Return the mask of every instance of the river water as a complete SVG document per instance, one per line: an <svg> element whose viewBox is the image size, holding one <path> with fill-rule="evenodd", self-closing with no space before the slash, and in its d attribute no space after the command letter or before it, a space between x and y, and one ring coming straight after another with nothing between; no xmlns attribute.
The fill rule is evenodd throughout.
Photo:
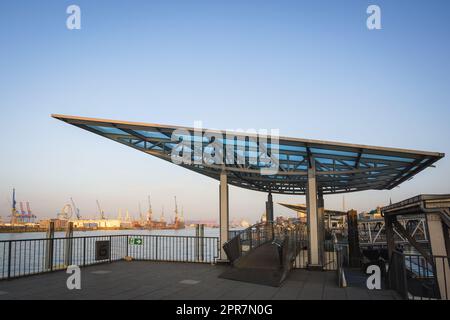
<svg viewBox="0 0 450 320"><path fill-rule="evenodd" d="M98 236L113 235L156 235L179 236L195 236L195 228L188 227L184 229L174 230L166 229L168 230L106 230L84 231L74 231L74 237ZM23 233L0 233L0 241L5 240L39 239L46 238L46 232L25 232ZM205 237L219 237L219 228L205 228ZM65 237L65 232L55 232L55 237L60 238Z"/></svg>

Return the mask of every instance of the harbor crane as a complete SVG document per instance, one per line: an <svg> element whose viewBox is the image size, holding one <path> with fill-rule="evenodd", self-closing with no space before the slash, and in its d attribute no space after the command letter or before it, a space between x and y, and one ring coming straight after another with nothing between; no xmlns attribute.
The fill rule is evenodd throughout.
<svg viewBox="0 0 450 320"><path fill-rule="evenodd" d="M164 211L164 206L162 206L162 210L160 220L160 222L165 222Z"/></svg>
<svg viewBox="0 0 450 320"><path fill-rule="evenodd" d="M23 217L24 216L26 215L26 211L24 209L23 202L20 202L20 211Z"/></svg>
<svg viewBox="0 0 450 320"><path fill-rule="evenodd" d="M20 214L17 212L16 205L17 204L15 198L15 188L13 188L12 199L10 202L11 208L11 215L9 216L11 220L10 221L13 226L15 224L17 220L17 216Z"/></svg>
<svg viewBox="0 0 450 320"><path fill-rule="evenodd" d="M36 217L32 212L30 206L30 204L27 200L26 205L27 213L26 215L28 219L27 219L30 223L34 221Z"/></svg>
<svg viewBox="0 0 450 320"><path fill-rule="evenodd" d="M105 215L103 210L102 209L98 200L96 200L97 206L100 213L100 219L103 220L105 219Z"/></svg>
<svg viewBox="0 0 450 320"><path fill-rule="evenodd" d="M33 217L32 216L32 213L29 202L27 200L26 205L27 213L29 218Z"/></svg>
<svg viewBox="0 0 450 320"><path fill-rule="evenodd" d="M73 208L73 212L75 212L77 219L80 220L81 218L80 211L78 207L76 205L73 199L72 198L71 196L70 200Z"/></svg>
<svg viewBox="0 0 450 320"><path fill-rule="evenodd" d="M150 194L148 197L148 208L147 217L147 221L150 222L152 221L152 210L151 205Z"/></svg>
<svg viewBox="0 0 450 320"><path fill-rule="evenodd" d="M175 222L178 218L178 212L177 201L176 196L174 196L175 202Z"/></svg>
<svg viewBox="0 0 450 320"><path fill-rule="evenodd" d="M24 223L32 223L36 217L37 216L33 215L31 211L29 202L26 202L26 209L28 210L25 210L23 201L19 203L20 207L20 211L16 209L17 203L15 195L15 188L13 188L12 199L11 203L10 201L11 207L11 214L10 216L11 220L11 224L13 225L17 223L23 224Z"/></svg>
<svg viewBox="0 0 450 320"><path fill-rule="evenodd" d="M144 217L142 211L140 202L138 203L139 213L139 218L141 223L145 222L144 221Z"/></svg>

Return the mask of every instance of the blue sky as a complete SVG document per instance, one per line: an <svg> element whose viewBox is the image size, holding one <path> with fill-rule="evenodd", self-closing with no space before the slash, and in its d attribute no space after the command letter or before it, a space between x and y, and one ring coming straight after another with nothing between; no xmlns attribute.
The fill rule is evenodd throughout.
<svg viewBox="0 0 450 320"><path fill-rule="evenodd" d="M234 1L56 1L0 1L0 130L2 149L0 161L0 214L5 219L9 212L8 199L12 188L16 187L19 201L30 201L32 208L41 217L52 217L72 196L85 216L96 212L95 200L99 199L108 215L116 215L118 208L136 213L139 200L145 208L147 194L152 195L154 211L159 212L164 204L167 213L173 210L173 194L177 196L188 218L218 218L218 182L49 118L54 113L192 126L194 121L201 120L206 128L279 128L281 135L443 152L450 155L450 89L450 3L446 1L267 1L246 0ZM437 165L391 191L370 191L345 195L347 207L364 210L421 193L450 193L450 163L445 157ZM263 213L266 194L233 188L230 195L231 216L254 220ZM66 27L66 7L74 3L81 7L82 29L70 31ZM382 15L382 30L369 31L366 26L368 4L379 4ZM326 197L326 206L338 209L342 208L342 195ZM275 196L275 201L303 203L304 197ZM276 214L288 214L289 210L276 206Z"/></svg>

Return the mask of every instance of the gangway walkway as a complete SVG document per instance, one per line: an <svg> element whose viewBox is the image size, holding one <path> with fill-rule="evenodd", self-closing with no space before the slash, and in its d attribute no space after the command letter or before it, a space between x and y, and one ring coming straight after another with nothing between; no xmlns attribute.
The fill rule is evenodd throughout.
<svg viewBox="0 0 450 320"><path fill-rule="evenodd" d="M278 248L274 243L266 243L253 250L246 256L235 263L232 268L230 268L220 275L221 278L248 282L272 286L279 286L282 281L284 271L280 264Z"/></svg>
<svg viewBox="0 0 450 320"><path fill-rule="evenodd" d="M224 249L233 267L225 271L220 277L228 279L248 282L273 286L280 286L283 281L292 267L294 261L301 247L300 243L303 238L302 233L305 229L303 224L298 223L282 224L276 224L272 222L257 224L237 235L224 245Z"/></svg>

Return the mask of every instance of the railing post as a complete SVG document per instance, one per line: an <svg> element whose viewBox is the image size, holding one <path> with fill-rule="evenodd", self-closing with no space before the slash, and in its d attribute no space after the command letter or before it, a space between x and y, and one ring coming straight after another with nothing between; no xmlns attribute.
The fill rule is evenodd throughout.
<svg viewBox="0 0 450 320"><path fill-rule="evenodd" d="M6 278L10 279L11 275L11 267L12 261L11 257L12 253L12 241L9 241L8 244L8 277Z"/></svg>
<svg viewBox="0 0 450 320"><path fill-rule="evenodd" d="M129 235L127 235L126 238L126 255L128 258L129 254L129 248L128 250L129 242Z"/></svg>
<svg viewBox="0 0 450 320"><path fill-rule="evenodd" d="M216 261L218 256L219 258L220 250L220 239L216 238L215 237L216 245Z"/></svg>
<svg viewBox="0 0 450 320"><path fill-rule="evenodd" d="M203 262L204 260L204 228L204 224L200 224L199 229L200 233L200 237L202 237L198 240L200 240L199 246L200 256L200 261Z"/></svg>
<svg viewBox="0 0 450 320"><path fill-rule="evenodd" d="M83 240L83 266L87 265L86 264L86 237L84 237Z"/></svg>
<svg viewBox="0 0 450 320"><path fill-rule="evenodd" d="M113 262L112 261L112 237L110 234L109 239L109 263Z"/></svg>
<svg viewBox="0 0 450 320"><path fill-rule="evenodd" d="M156 236L156 244L155 246L156 254L155 256L157 262L158 259L158 242L159 236Z"/></svg>
<svg viewBox="0 0 450 320"><path fill-rule="evenodd" d="M189 246L188 248L189 242L189 238L185 238L184 241L185 239L185 253L184 258L185 256L185 262L189 262Z"/></svg>
<svg viewBox="0 0 450 320"><path fill-rule="evenodd" d="M408 292L407 276L405 259L405 255L402 254L401 257L402 274L402 278L401 281L403 281L403 291L404 299L408 300L409 299Z"/></svg>
<svg viewBox="0 0 450 320"><path fill-rule="evenodd" d="M260 225L256 226L256 238L257 246L259 246L261 241L261 233L260 235L261 230L259 226Z"/></svg>
<svg viewBox="0 0 450 320"><path fill-rule="evenodd" d="M199 260L199 244L200 228L200 224L196 224L195 227L195 246L194 244L195 250L195 261L198 262Z"/></svg>
<svg viewBox="0 0 450 320"><path fill-rule="evenodd" d="M73 237L73 222L68 222L67 228L66 231L65 250L65 265L67 266L72 265L72 261Z"/></svg>
<svg viewBox="0 0 450 320"><path fill-rule="evenodd" d="M49 256L50 270L53 271L53 259L54 255L53 251L54 247L54 239L53 236L50 240L50 248L49 252L50 250Z"/></svg>

